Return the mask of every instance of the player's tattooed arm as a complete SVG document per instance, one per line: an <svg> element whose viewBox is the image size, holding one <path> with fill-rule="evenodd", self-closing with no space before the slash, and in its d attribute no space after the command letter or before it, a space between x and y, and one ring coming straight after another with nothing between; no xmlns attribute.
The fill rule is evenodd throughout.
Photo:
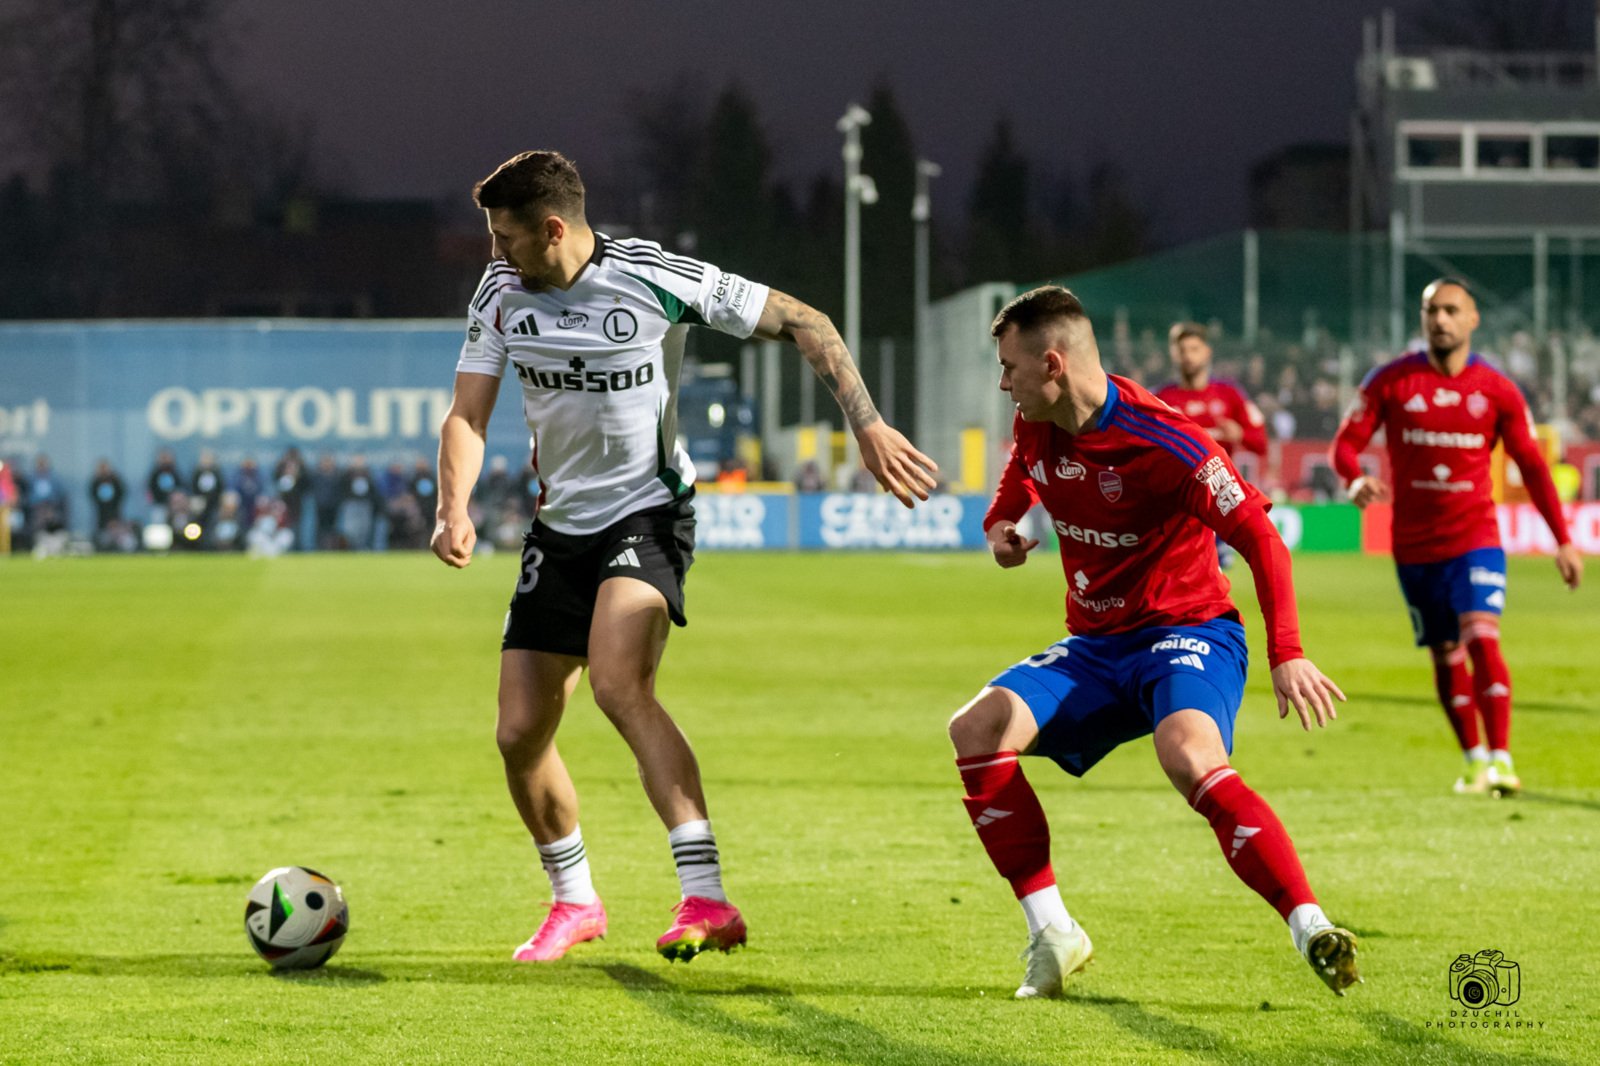
<svg viewBox="0 0 1600 1066"><path fill-rule="evenodd" d="M766 340L782 340L796 345L812 368L834 396L852 429L858 433L881 419L850 353L837 330L827 315L787 294L772 289L754 334Z"/></svg>
<svg viewBox="0 0 1600 1066"><path fill-rule="evenodd" d="M937 464L914 447L909 440L882 419L841 336L826 315L787 294L771 290L754 333L763 339L793 342L834 395L857 439L861 462L885 490L891 492L908 508L916 499L926 500L936 485Z"/></svg>

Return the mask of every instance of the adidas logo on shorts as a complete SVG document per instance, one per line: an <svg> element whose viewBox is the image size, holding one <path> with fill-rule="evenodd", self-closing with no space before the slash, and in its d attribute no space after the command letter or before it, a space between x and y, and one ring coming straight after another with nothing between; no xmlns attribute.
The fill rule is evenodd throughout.
<svg viewBox="0 0 1600 1066"><path fill-rule="evenodd" d="M1169 664L1191 666L1203 672L1205 669L1203 661L1198 655L1192 654L1184 654L1169 660Z"/></svg>
<svg viewBox="0 0 1600 1066"><path fill-rule="evenodd" d="M633 548L627 548L619 554L608 564L608 568L615 567L624 567L643 568L639 558Z"/></svg>

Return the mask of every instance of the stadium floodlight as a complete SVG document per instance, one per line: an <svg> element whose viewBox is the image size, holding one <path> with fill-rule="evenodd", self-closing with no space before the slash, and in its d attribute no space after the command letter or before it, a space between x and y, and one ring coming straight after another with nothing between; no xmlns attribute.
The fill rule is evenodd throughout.
<svg viewBox="0 0 1600 1066"><path fill-rule="evenodd" d="M930 235L931 213L930 182L942 174L941 166L926 159L918 158L916 165L916 183L911 215L915 225L914 266L914 330L913 351L918 369L926 364L927 354L924 350L928 340L928 314L930 295Z"/></svg>
<svg viewBox="0 0 1600 1066"><path fill-rule="evenodd" d="M871 114L858 104L852 102L835 126L845 137L842 153L845 169L845 341L848 349L859 361L860 303L860 206L877 202L877 189L872 179L860 172L862 153L860 129L871 122Z"/></svg>

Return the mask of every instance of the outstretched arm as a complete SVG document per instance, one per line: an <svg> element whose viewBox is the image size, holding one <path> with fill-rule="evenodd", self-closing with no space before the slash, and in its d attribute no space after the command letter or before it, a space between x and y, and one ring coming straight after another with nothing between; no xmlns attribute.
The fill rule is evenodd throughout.
<svg viewBox="0 0 1600 1066"><path fill-rule="evenodd" d="M1258 509L1226 536L1229 542L1249 564L1266 624L1273 685L1281 719L1293 705L1305 729L1310 729L1314 717L1317 724L1325 726L1329 720L1338 718L1334 699L1345 700L1343 692L1308 659L1300 645L1289 552L1264 510Z"/></svg>
<svg viewBox="0 0 1600 1066"><path fill-rule="evenodd" d="M812 368L834 396L857 438L863 462L883 487L908 507L913 506L913 497L927 500L938 465L917 450L904 436L883 421L840 334L826 315L789 295L771 289L754 334L766 340L781 340L796 345Z"/></svg>
<svg viewBox="0 0 1600 1066"><path fill-rule="evenodd" d="M435 555L451 567L462 568L470 563L476 540L475 528L468 514L468 500L481 472L488 423L497 396L500 379L489 375L457 372L452 404L441 427L438 466L438 498L435 528L430 545Z"/></svg>
<svg viewBox="0 0 1600 1066"><path fill-rule="evenodd" d="M1545 520L1557 542L1556 566L1564 582L1574 591L1582 581L1583 559L1572 543L1558 494L1547 464L1529 427L1529 419L1524 405L1522 411L1510 413L1501 419L1500 430L1506 452L1517 465L1530 498Z"/></svg>

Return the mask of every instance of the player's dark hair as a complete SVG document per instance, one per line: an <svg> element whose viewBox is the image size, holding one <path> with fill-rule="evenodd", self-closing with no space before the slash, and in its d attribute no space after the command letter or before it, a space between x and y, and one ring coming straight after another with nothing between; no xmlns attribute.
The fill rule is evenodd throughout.
<svg viewBox="0 0 1600 1066"><path fill-rule="evenodd" d="M1208 343L1209 335L1207 327L1197 322L1191 321L1182 321L1174 324L1170 329L1168 340L1170 344L1176 344L1185 338L1192 337L1199 339L1202 343Z"/></svg>
<svg viewBox="0 0 1600 1066"><path fill-rule="evenodd" d="M582 222L584 218L585 190L575 164L557 151L527 151L502 163L493 173L473 186L473 200L481 209L507 208L525 225L534 225L551 213L570 221Z"/></svg>
<svg viewBox="0 0 1600 1066"><path fill-rule="evenodd" d="M1457 287L1463 290L1476 304L1477 300L1476 293L1468 282L1456 275L1445 275L1436 278L1426 285L1423 291L1446 285Z"/></svg>
<svg viewBox="0 0 1600 1066"><path fill-rule="evenodd" d="M1014 325L1019 331L1031 331L1046 323L1058 320L1076 320L1088 318L1078 297L1064 287L1047 285L1033 289L1018 296L1005 305L996 316L991 325L991 337L998 338Z"/></svg>

